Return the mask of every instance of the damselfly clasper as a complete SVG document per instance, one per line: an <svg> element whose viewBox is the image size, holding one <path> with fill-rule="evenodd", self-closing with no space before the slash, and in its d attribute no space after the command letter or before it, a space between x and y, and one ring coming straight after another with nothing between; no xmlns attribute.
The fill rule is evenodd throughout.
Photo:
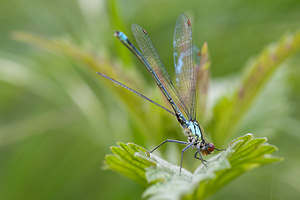
<svg viewBox="0 0 300 200"><path fill-rule="evenodd" d="M141 26L134 24L132 26L132 30L141 52L131 43L125 34L119 31L115 31L115 36L141 61L153 78L155 82L169 103L173 110L172 111L157 103L138 92L107 76L98 72L98 74L127 89L154 104L162 108L176 117L177 120L183 129L185 134L187 137L187 141L181 141L170 139L164 141L152 150L149 152L151 153L164 144L168 142L172 142L186 145L183 149L181 155L180 171L181 173L183 158L183 153L188 149L192 147L197 148L194 157L201 160L204 165L206 161L202 157L211 153L215 150L221 151L225 149L218 149L211 143L206 143L201 127L196 119L196 85L198 76L196 76L193 48L191 22L185 15L180 15L177 20L174 35L173 46L174 44L174 60L176 79L176 84L174 85L169 76L150 38L145 30Z"/></svg>

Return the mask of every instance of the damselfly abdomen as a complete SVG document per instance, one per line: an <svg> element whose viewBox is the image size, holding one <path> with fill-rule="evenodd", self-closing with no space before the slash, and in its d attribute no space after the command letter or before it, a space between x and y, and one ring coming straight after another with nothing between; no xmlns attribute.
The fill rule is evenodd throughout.
<svg viewBox="0 0 300 200"><path fill-rule="evenodd" d="M132 26L132 30L141 52L131 43L126 35L119 31L115 31L115 36L141 61L153 78L155 82L168 101L173 110L172 111L157 103L138 92L107 76L103 74L99 73L98 74L112 81L162 108L175 116L183 129L185 134L187 137L187 141L181 141L169 139L163 142L153 149L150 153L154 152L159 147L168 142L173 142L186 145L181 154L180 172L181 172L184 152L191 147L195 147L196 151L194 157L200 160L205 165L206 160L204 160L202 156L210 154L215 150L219 151L224 149L218 149L211 143L207 143L204 138L203 131L196 119L196 85L198 77L195 70L195 66L193 48L191 22L185 15L180 15L177 20L175 30L173 43L174 47L174 60L176 79L176 85L173 84L152 42L146 31L138 25L134 24Z"/></svg>

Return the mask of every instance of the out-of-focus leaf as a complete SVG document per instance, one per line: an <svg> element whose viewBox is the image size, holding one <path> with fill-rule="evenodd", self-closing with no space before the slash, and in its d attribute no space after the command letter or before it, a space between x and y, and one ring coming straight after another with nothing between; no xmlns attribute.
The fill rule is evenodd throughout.
<svg viewBox="0 0 300 200"><path fill-rule="evenodd" d="M100 71L100 72L113 78L119 80L124 84L130 86L134 83L137 85L143 85L143 81L138 77L142 77L137 75L133 75L117 68L113 63L111 63L97 55L79 47L65 40L59 39L53 39L45 38L40 36L22 32L13 32L13 38L20 41L26 42L30 44L35 45L44 49L55 53L59 53L65 55L93 71L94 72ZM126 106L128 113L133 117L140 129L144 132L149 131L147 124L143 122L148 117L142 109L144 101L142 98L136 98L132 97L132 93L128 91L123 88L111 83L111 81L105 80L99 76L99 78L102 82L110 91L114 92L117 97L116 99L120 99L122 103ZM94 75L98 76L95 72Z"/></svg>
<svg viewBox="0 0 300 200"><path fill-rule="evenodd" d="M295 34L284 36L279 42L274 44L263 50L261 54L246 68L247 70L242 80L240 85L233 94L232 96L225 96L221 98L215 106L213 112L213 118L208 125L207 128L211 134L216 144L220 144L227 140L231 137L245 115L263 87L270 77L281 66L280 64L300 49L300 31Z"/></svg>
<svg viewBox="0 0 300 200"><path fill-rule="evenodd" d="M119 4L117 0L116 0L107 1L107 2L110 12L109 13L111 21L111 25L112 29L111 32L112 34L115 30L115 29L124 31L125 30L121 17L119 16L120 12L118 8ZM128 65L124 65L126 66L132 66L127 64L132 63L131 57L130 53L127 48L125 48L116 38L115 43L115 48L118 53L118 57L122 58L122 61Z"/></svg>
<svg viewBox="0 0 300 200"><path fill-rule="evenodd" d="M65 40L54 38L53 39L31 34L30 33L20 32L16 31L12 33L12 37L16 40L17 40L28 43L32 45L35 45L48 51L50 51L61 54L66 55L73 58L82 64L83 64L94 71L99 71L97 70L101 69L103 73L112 74L118 73L114 70L115 69L110 67L111 63L108 62L104 59L102 59L91 53L85 50L80 49L80 48L73 44Z"/></svg>
<svg viewBox="0 0 300 200"><path fill-rule="evenodd" d="M207 43L204 43L201 49L201 51L196 51L196 55L194 57L198 58L199 56L199 61L197 58L196 63L196 70L195 70L197 79L196 77L197 83L196 81L197 101L197 118L200 121L204 120L206 108L207 108L207 100L208 92L210 81L210 67L211 63L209 55Z"/></svg>

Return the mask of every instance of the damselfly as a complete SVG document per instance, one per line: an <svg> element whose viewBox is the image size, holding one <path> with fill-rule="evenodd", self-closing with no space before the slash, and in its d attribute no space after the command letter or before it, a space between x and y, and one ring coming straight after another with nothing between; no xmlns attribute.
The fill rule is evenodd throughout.
<svg viewBox="0 0 300 200"><path fill-rule="evenodd" d="M205 165L206 160L204 160L202 156L210 154L215 150L219 151L224 149L217 149L212 143L208 143L205 141L201 127L196 120L196 87L197 77L195 69L192 38L191 21L184 15L180 15L177 20L175 28L173 44L174 46L174 60L176 79L176 87L172 82L150 38L145 30L140 26L136 24L132 24L132 30L141 52L131 43L125 34L119 31L115 31L115 35L143 64L152 76L155 82L170 104L173 110L172 111L157 103L138 92L111 78L98 72L98 74L127 89L154 104L162 108L176 117L187 137L187 142L169 139L165 140L151 151L149 152L151 153L164 144L168 142L180 143L186 145L181 152L180 172L181 172L184 152L191 147L195 147L196 151L194 157L200 160Z"/></svg>

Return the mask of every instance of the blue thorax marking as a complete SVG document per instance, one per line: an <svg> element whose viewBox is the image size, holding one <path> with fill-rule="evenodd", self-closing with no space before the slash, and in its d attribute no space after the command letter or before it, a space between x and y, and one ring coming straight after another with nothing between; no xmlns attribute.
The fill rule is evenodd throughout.
<svg viewBox="0 0 300 200"><path fill-rule="evenodd" d="M191 131L192 135L199 137L197 138L202 138L202 134L198 123L195 121L188 121L187 124L187 128Z"/></svg>

